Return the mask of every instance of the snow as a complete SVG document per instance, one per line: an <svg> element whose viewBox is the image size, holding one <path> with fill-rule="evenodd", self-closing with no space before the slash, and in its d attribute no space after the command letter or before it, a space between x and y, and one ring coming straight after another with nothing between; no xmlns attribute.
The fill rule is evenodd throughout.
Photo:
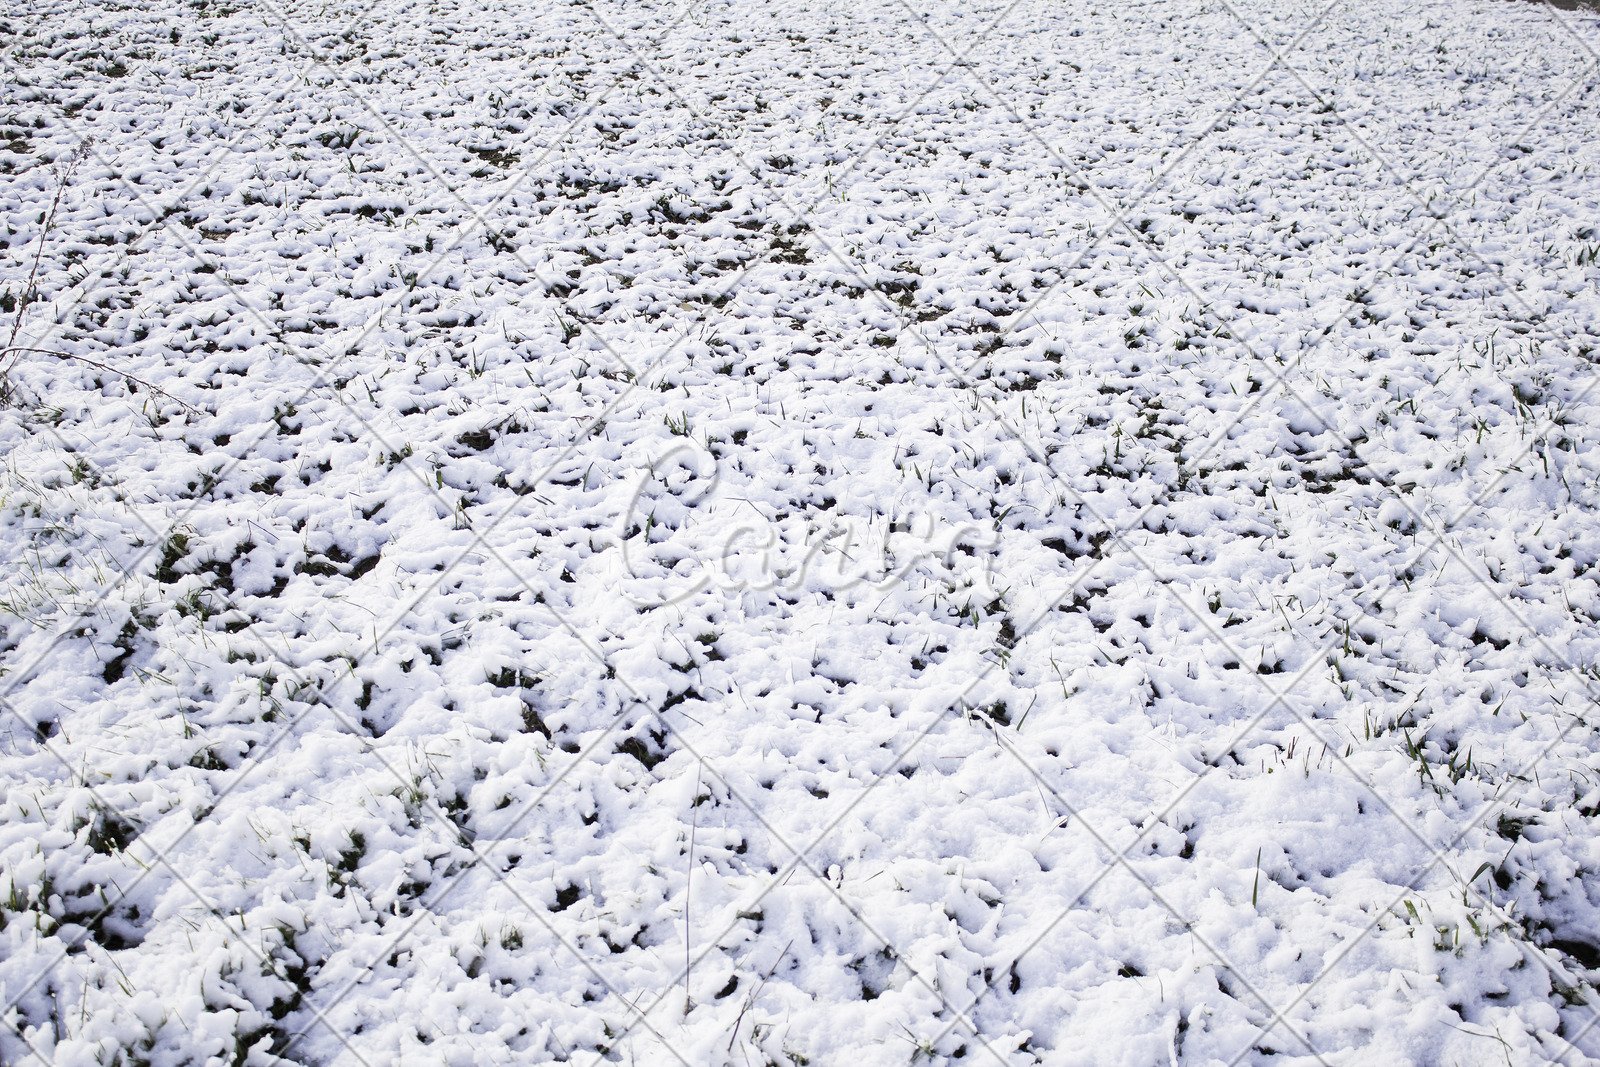
<svg viewBox="0 0 1600 1067"><path fill-rule="evenodd" d="M0 1060L21 1065L498 1063L1577 1064L1600 1058L1600 758L1592 712L1600 676L1600 407L1591 395L1600 324L1599 15L1502 0L871 3L288 4L190 0L174 9L45 0L1 15L0 323L29 349L4 356L0 491Z"/></svg>

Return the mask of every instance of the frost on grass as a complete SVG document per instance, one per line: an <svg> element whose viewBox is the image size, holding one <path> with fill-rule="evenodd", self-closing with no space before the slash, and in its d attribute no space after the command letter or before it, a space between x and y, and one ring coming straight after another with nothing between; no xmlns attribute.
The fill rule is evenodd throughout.
<svg viewBox="0 0 1600 1067"><path fill-rule="evenodd" d="M193 0L178 12L65 2L8 13L0 127L0 312L27 303L26 342L86 359L15 358L0 419L0 761L0 1059L68 1064L291 1063L1547 1063L1600 1055L1596 697L1597 407L1590 393L1600 320L1594 17L1490 3L1288 5L1126 4L413 4L274 7ZM41 246L53 174L91 140Z"/></svg>

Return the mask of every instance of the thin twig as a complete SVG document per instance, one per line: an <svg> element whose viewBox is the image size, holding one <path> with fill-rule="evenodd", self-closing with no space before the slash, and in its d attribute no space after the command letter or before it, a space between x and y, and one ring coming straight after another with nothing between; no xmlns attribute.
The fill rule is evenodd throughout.
<svg viewBox="0 0 1600 1067"><path fill-rule="evenodd" d="M104 372L118 375L178 404L196 415L202 414L201 410L140 376L111 366L91 357L16 343L23 326L27 310L36 299L43 254L49 237L55 227L57 216L67 190L76 171L88 154L89 145L85 141L58 172L57 184L42 223L28 277L23 290L16 302L5 346L0 349L0 391L3 391L4 375L21 353L42 354L80 362Z"/></svg>
<svg viewBox="0 0 1600 1067"><path fill-rule="evenodd" d="M18 349L14 344L21 329L25 313L37 294L37 281L45 245L50 233L54 228L56 216L70 180L86 154L87 148L85 143L71 158L64 171L59 173L56 189L43 220L28 279L16 305L3 356L26 349Z"/></svg>
<svg viewBox="0 0 1600 1067"><path fill-rule="evenodd" d="M735 1020L727 1049L731 1052L743 1018L767 982L775 972L778 966L787 955L793 943L793 938L762 976L761 980L746 998L744 1004Z"/></svg>
<svg viewBox="0 0 1600 1067"><path fill-rule="evenodd" d="M31 346L11 346L0 350L0 360L13 353L28 352L49 355L62 359L78 361L104 372L115 374L133 382L180 405L196 415L204 414L200 409L141 377L132 373L109 365L91 357Z"/></svg>
<svg viewBox="0 0 1600 1067"><path fill-rule="evenodd" d="M691 833L689 841L685 894L685 955L686 963L684 979L684 991L685 995L684 1012L686 1017L692 1009L693 1003L690 988L690 981L692 969L692 934L690 908L692 901L692 877L696 844L701 778L704 768L702 763L697 769L697 779L691 803L692 813Z"/></svg>

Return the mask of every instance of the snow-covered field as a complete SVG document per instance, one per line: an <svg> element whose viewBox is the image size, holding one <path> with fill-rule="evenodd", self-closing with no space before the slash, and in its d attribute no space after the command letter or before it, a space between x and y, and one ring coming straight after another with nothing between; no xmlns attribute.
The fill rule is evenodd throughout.
<svg viewBox="0 0 1600 1067"><path fill-rule="evenodd" d="M1600 390L1600 15L1525 3L1250 0L345 2L41 0L0 15L0 339L9 335L0 421L0 1062L7 1064L682 1064L686 1067L915 1064L1575 1064L1600 1057Z"/></svg>

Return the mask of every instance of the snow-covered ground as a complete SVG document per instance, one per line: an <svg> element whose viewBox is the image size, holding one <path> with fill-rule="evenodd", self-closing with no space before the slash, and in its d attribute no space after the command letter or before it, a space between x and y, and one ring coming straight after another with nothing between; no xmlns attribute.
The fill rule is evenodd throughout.
<svg viewBox="0 0 1600 1067"><path fill-rule="evenodd" d="M1005 1064L1580 1064L1600 1055L1600 520L1600 16L1524 3L1250 0L347 2L41 0L0 16L0 339L18 322L0 417L0 1060L7 1064Z"/></svg>

